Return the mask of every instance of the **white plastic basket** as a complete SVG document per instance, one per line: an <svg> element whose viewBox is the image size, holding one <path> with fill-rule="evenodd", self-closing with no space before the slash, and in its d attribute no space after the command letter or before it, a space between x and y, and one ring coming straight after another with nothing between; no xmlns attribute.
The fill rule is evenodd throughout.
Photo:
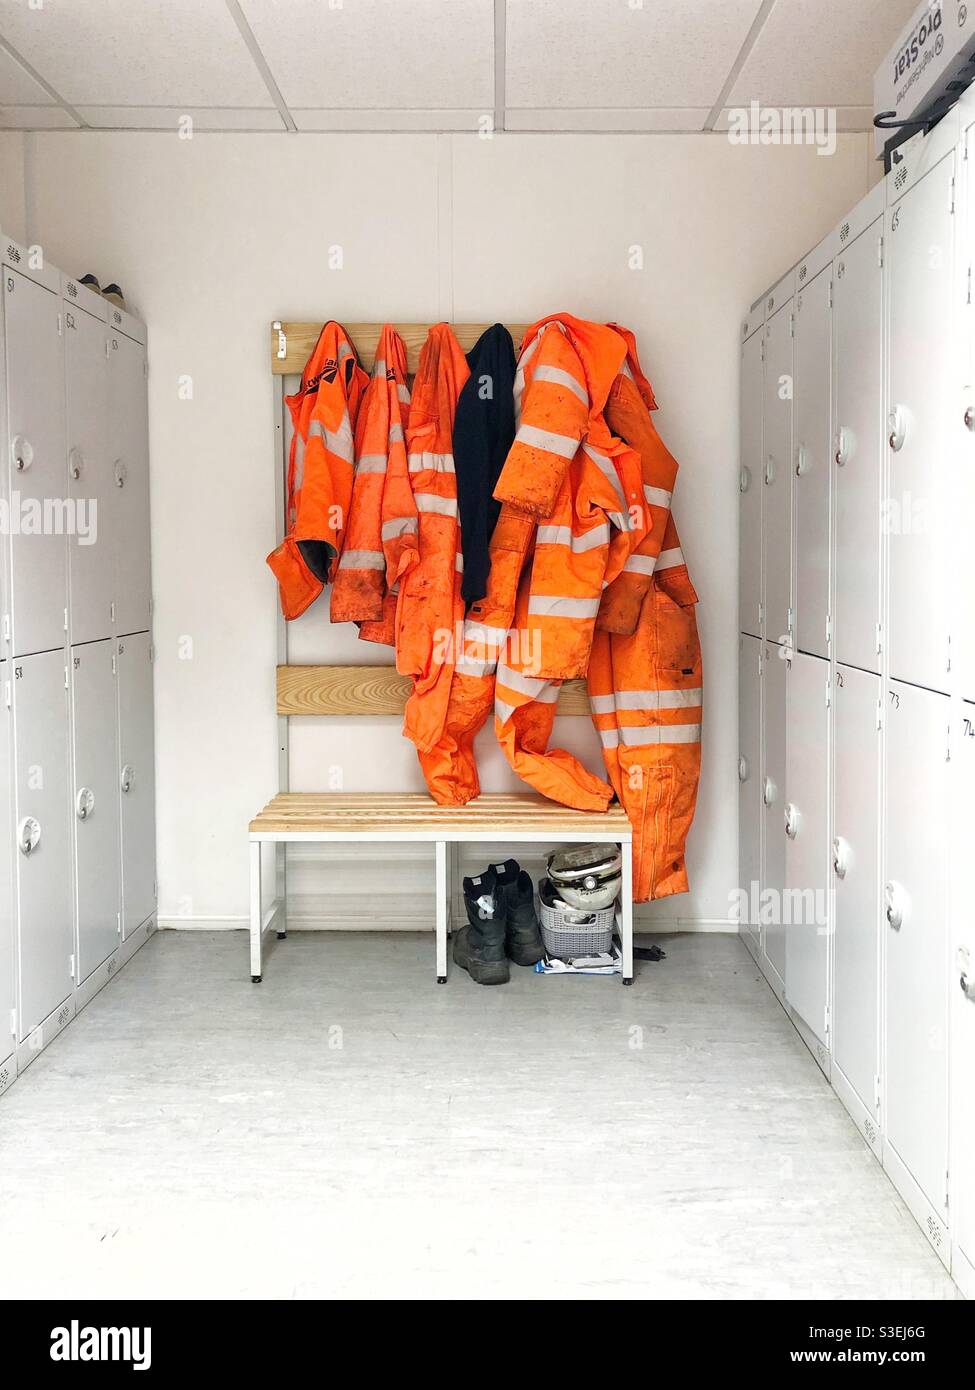
<svg viewBox="0 0 975 1390"><path fill-rule="evenodd" d="M539 900L541 932L546 951L551 956L564 960L611 952L616 911L616 905L588 914L584 920L567 923L560 912Z"/></svg>

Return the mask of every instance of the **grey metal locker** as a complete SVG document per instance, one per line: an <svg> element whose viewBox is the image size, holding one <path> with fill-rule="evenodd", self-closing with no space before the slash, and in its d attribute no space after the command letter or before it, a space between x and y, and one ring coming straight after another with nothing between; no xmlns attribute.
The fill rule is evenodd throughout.
<svg viewBox="0 0 975 1390"><path fill-rule="evenodd" d="M829 656L827 633L830 592L831 295L832 266L828 266L796 294L795 323L795 476L796 548L795 643L798 650L822 657Z"/></svg>
<svg viewBox="0 0 975 1390"><path fill-rule="evenodd" d="M879 1098L879 1014L881 923L880 886L880 816L882 733L880 727L883 686L879 676L851 667L837 666L834 684L834 754L832 872L834 918L833 957L832 1055L835 1063L870 1114L876 1116Z"/></svg>
<svg viewBox="0 0 975 1390"><path fill-rule="evenodd" d="M120 830L115 661L114 642L110 639L71 648L72 731L74 838L76 874L76 913L78 940L78 979L79 984L119 946L120 920Z"/></svg>
<svg viewBox="0 0 975 1390"><path fill-rule="evenodd" d="M947 690L949 659L947 488L957 403L954 390L951 330L952 318L954 156L949 154L907 190L887 215L890 256L889 400L888 437L890 472L885 514L890 550L889 670L892 677L937 690Z"/></svg>
<svg viewBox="0 0 975 1390"><path fill-rule="evenodd" d="M786 844L784 913L786 954L786 1000L821 1043L826 1041L828 1030L829 937L830 919L827 876L829 845L829 727L830 665L819 657L796 653L787 669L786 799L780 830Z"/></svg>
<svg viewBox="0 0 975 1390"><path fill-rule="evenodd" d="M69 635L72 645L113 637L112 608L114 589L114 507L116 487L108 459L108 368L106 352L108 333L106 324L76 305L65 304L65 382L67 433L68 493L84 522L69 539Z"/></svg>
<svg viewBox="0 0 975 1390"><path fill-rule="evenodd" d="M975 1272L975 1064L975 915L971 909L975 898L975 862L972 855L972 808L975 804L975 703L961 704L960 728L952 746L957 752L953 849L956 867L952 877L952 956L950 982L956 1017L952 1037L952 1062L953 1087L951 1104L952 1180L952 1234L956 1245Z"/></svg>
<svg viewBox="0 0 975 1390"><path fill-rule="evenodd" d="M948 797L947 770L950 701L946 697L896 681L887 682L885 910L885 1046L886 1139L937 1213L943 1213L946 1201L947 1139L947 945L946 924Z"/></svg>
<svg viewBox="0 0 975 1390"><path fill-rule="evenodd" d="M752 636L742 635L739 640L739 889L747 906L740 914L740 927L760 938L760 926L757 909L761 885L762 780L761 737L761 679L762 643Z"/></svg>
<svg viewBox="0 0 975 1390"><path fill-rule="evenodd" d="M789 299L769 320L766 330L766 351L764 397L764 487L763 550L765 635L772 641L789 641L791 629L793 422L794 363L793 358L793 300Z"/></svg>
<svg viewBox="0 0 975 1390"><path fill-rule="evenodd" d="M761 328L743 343L741 363L739 521L740 572L739 577L739 629L757 637L761 635L762 571L762 534L764 455L763 450L764 330Z"/></svg>
<svg viewBox="0 0 975 1390"><path fill-rule="evenodd" d="M11 1057L15 1049L15 1035L12 1020L16 1002L16 986L14 940L14 906L12 864L12 823L9 686L11 663L0 659L0 1093L4 1090L13 1077Z"/></svg>
<svg viewBox="0 0 975 1390"><path fill-rule="evenodd" d="M15 823L19 991L18 1036L20 1042L72 994L73 928L69 794L68 688L65 652L61 650L28 656L13 661L13 680Z"/></svg>
<svg viewBox="0 0 975 1390"><path fill-rule="evenodd" d="M155 912L155 804L153 726L153 687L150 638L147 632L120 638L117 643L117 673L119 724L119 777L121 817L122 930L124 939Z"/></svg>
<svg viewBox="0 0 975 1390"><path fill-rule="evenodd" d="M108 365L109 393L108 441L110 467L116 488L115 507L115 631L121 634L148 630L151 610L149 502L149 474L145 363L145 347L118 331L110 331Z"/></svg>
<svg viewBox="0 0 975 1390"><path fill-rule="evenodd" d="M786 944L781 912L774 909L783 902L786 872L783 821L786 791L787 719L787 648L765 642L763 654L763 764L762 787L763 815L763 871L762 888L763 900L771 902L773 920L766 921L763 934L765 954L783 982L786 974Z"/></svg>
<svg viewBox="0 0 975 1390"><path fill-rule="evenodd" d="M4 320L9 456L8 494L11 514L10 557L12 632L11 654L17 656L64 646L67 601L66 476L63 396L64 391L61 304L59 296L8 266L4 268Z"/></svg>
<svg viewBox="0 0 975 1390"><path fill-rule="evenodd" d="M881 243L883 224L882 217L843 250L835 265L833 314L836 411L832 454L835 498L835 605L833 613L833 651L838 662L879 674L882 577L882 486L883 452L887 442L883 433L883 273Z"/></svg>

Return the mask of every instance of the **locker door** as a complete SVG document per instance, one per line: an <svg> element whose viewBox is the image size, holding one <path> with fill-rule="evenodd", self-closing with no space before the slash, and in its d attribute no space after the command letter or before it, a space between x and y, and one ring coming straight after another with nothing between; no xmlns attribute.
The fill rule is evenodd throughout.
<svg viewBox="0 0 975 1390"><path fill-rule="evenodd" d="M786 969L785 933L781 912L785 883L785 838L783 827L786 781L786 690L787 664L783 654L787 649L766 642L763 655L763 730L764 760L762 785L764 865L762 885L763 903L770 901L772 917L765 920L764 943L767 957L784 982Z"/></svg>
<svg viewBox="0 0 975 1390"><path fill-rule="evenodd" d="M876 1114L879 1059L880 869L879 860L879 815L881 780L881 733L878 725L883 687L880 677L849 667L837 667L834 689L834 798L832 857L832 879L834 911L832 1049L835 1062L870 1113Z"/></svg>
<svg viewBox="0 0 975 1390"><path fill-rule="evenodd" d="M108 374L106 354L107 326L77 307L65 305L65 370L67 421L68 495L76 502L77 532L69 538L69 631L71 643L84 643L113 636L111 613L114 583L113 527L111 513L116 489L109 467L107 442Z"/></svg>
<svg viewBox="0 0 975 1390"><path fill-rule="evenodd" d="M888 425L890 474L884 517L890 540L890 676L936 690L946 690L948 663L948 592L946 490L954 431L950 428L954 404L951 327L953 315L951 185L954 161L949 155L904 195L888 215L890 255L890 388Z"/></svg>
<svg viewBox="0 0 975 1390"><path fill-rule="evenodd" d="M797 295L795 327L796 381L795 410L796 451L795 460L796 526L796 645L799 650L823 657L827 656L827 622L829 610L830 430L831 351L830 300L832 266L825 269Z"/></svg>
<svg viewBox="0 0 975 1390"><path fill-rule="evenodd" d="M760 616L762 571L763 447L763 330L761 329L743 343L741 366L740 530L739 538L740 558L739 619L741 631L761 636Z"/></svg>
<svg viewBox="0 0 975 1390"><path fill-rule="evenodd" d="M116 631L122 634L148 630L150 622L149 472L145 364L145 348L118 332L110 333L108 366L109 388L109 462L116 488L114 519L115 523L115 583Z"/></svg>
<svg viewBox="0 0 975 1390"><path fill-rule="evenodd" d="M761 889L762 778L761 773L761 644L757 638L743 635L739 639L739 888L749 906L741 913L740 926L755 935L761 936L756 903Z"/></svg>
<svg viewBox="0 0 975 1390"><path fill-rule="evenodd" d="M119 941L120 880L119 800L118 796L116 698L113 641L107 640L71 649L73 793L79 969L77 979L81 982L116 949Z"/></svg>
<svg viewBox="0 0 975 1390"><path fill-rule="evenodd" d="M883 432L883 273L880 250L883 223L881 218L845 249L836 263L833 312L836 415L832 452L835 499L835 606L833 616L834 651L838 662L879 673L878 628L881 621L881 512L883 451L887 444Z"/></svg>
<svg viewBox="0 0 975 1390"><path fill-rule="evenodd" d="M72 990L73 927L69 795L69 746L65 654L60 650L22 658L13 663L16 849L20 999L17 1025L20 1041L69 997Z"/></svg>
<svg viewBox="0 0 975 1390"><path fill-rule="evenodd" d="M887 692L886 856L885 861L886 964L885 983L886 1137L936 1211L944 1211L947 1158L947 993L946 882L948 698L891 680Z"/></svg>
<svg viewBox="0 0 975 1390"><path fill-rule="evenodd" d="M9 493L11 506L12 654L16 656L64 646L67 597L66 539L62 506L66 491L63 356L63 341L60 330L61 298L7 267L4 271L5 336L9 453Z"/></svg>
<svg viewBox="0 0 975 1390"><path fill-rule="evenodd" d="M975 291L962 292L962 300L968 299L962 314L960 359L964 377L962 394L955 411L958 433L957 466L960 472L953 487L955 531L952 556L956 571L955 620L952 626L952 665L957 674L957 689L967 701L975 701L975 634L971 617L975 612L975 546L970 545L971 520L975 513ZM974 124L966 133L967 224L965 246L970 248L975 240L975 128ZM975 288L975 255L959 248L960 276L964 283L970 273Z"/></svg>
<svg viewBox="0 0 975 1390"><path fill-rule="evenodd" d="M779 831L786 843L786 890L785 908L786 970L786 999L822 1043L827 1033L829 911L827 904L827 874L829 843L829 714L827 701L830 665L822 659L797 653L787 671L787 751L786 802Z"/></svg>
<svg viewBox="0 0 975 1390"><path fill-rule="evenodd" d="M10 724L7 694L11 663L0 659L0 1073L6 1060L13 1053L15 1044L10 1022L16 999L14 941L14 914L12 868L12 824L10 748ZM8 1084L0 1074L0 1092Z"/></svg>
<svg viewBox="0 0 975 1390"><path fill-rule="evenodd" d="M764 515L763 526L764 548L765 620L766 635L773 641L787 640L790 632L793 448L792 443L794 366L793 362L792 313L793 299L771 317L767 327L765 389L765 426Z"/></svg>
<svg viewBox="0 0 975 1390"><path fill-rule="evenodd" d="M952 877L953 968L950 977L956 1018L952 1038L953 1091L951 1104L952 1170L952 1222L954 1239L971 1265L975 1267L975 1063L975 864L971 853L973 809L975 805L975 703L963 704L960 736L952 742L958 750L955 796L954 836L955 870Z"/></svg>
<svg viewBox="0 0 975 1390"><path fill-rule="evenodd" d="M155 912L155 820L153 722L153 690L150 639L146 632L119 639L117 645L119 732L119 778L121 809L122 916L123 939Z"/></svg>

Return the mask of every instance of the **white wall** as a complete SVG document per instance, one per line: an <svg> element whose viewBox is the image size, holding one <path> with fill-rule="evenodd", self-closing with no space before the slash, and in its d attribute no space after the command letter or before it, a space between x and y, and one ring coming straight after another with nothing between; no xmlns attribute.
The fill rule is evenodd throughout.
<svg viewBox="0 0 975 1390"><path fill-rule="evenodd" d="M699 595L706 682L704 778L689 854L692 894L645 910L656 921L724 922L736 878L737 451L739 323L746 306L860 199L873 179L868 136L843 136L832 158L806 148L734 148L721 136L305 136L42 133L26 144L27 201L20 232L68 272L118 280L149 328L156 667L160 915L194 924L243 919L247 899L246 824L276 788L274 689L276 589L263 558L275 543L268 325L272 319L529 320L559 309L633 326L661 405L657 424L682 465L674 509ZM294 788L321 786L326 767L340 765L346 789L422 788L413 753L394 721L296 721L292 746ZM292 660L376 660L347 630L331 629L321 602L293 630ZM377 877L374 860L344 858L323 880L328 888L428 883L425 867L410 856ZM600 757L587 721L564 719L559 735L599 769ZM486 730L482 743L486 786L510 785L507 769ZM16 147L0 146L0 170L17 169ZM344 269L327 269L327 247L343 246ZM643 246L645 269L628 268L629 249ZM193 401L178 398L178 379L192 376ZM317 878L306 863L299 884L310 893Z"/></svg>

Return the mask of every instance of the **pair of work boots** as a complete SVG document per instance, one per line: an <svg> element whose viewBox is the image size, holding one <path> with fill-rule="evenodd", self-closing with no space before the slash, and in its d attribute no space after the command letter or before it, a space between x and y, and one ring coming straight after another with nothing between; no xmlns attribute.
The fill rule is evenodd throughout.
<svg viewBox="0 0 975 1390"><path fill-rule="evenodd" d="M469 924L456 933L453 949L453 962L467 971L476 983L486 985L507 983L509 979L509 960L520 966L532 966L545 955L535 908L533 884L530 877L514 859L492 865L480 876L463 879L464 899Z"/></svg>

